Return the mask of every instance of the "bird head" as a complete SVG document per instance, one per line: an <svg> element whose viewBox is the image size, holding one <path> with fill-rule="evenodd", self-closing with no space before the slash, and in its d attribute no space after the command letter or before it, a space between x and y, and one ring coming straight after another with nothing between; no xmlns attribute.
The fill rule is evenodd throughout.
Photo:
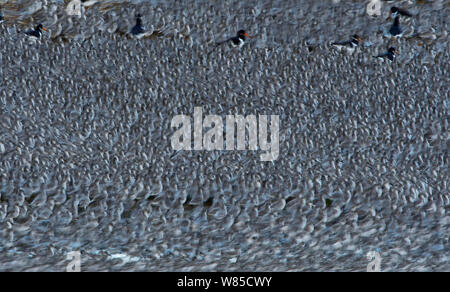
<svg viewBox="0 0 450 292"><path fill-rule="evenodd" d="M355 34L352 36L352 40L359 42L362 42L362 40L359 35Z"/></svg>
<svg viewBox="0 0 450 292"><path fill-rule="evenodd" d="M47 32L49 31L44 27L43 26L42 24L39 24L36 28L37 31L41 30L41 29Z"/></svg>
<svg viewBox="0 0 450 292"><path fill-rule="evenodd" d="M251 38L251 36L247 35L249 34L244 31L246 30L240 30L237 32L237 36L242 39L246 39L244 38L247 37Z"/></svg>
<svg viewBox="0 0 450 292"><path fill-rule="evenodd" d="M389 53L394 54L398 54L398 52L395 47L390 47L388 50Z"/></svg>
<svg viewBox="0 0 450 292"><path fill-rule="evenodd" d="M391 6L390 13L390 18L392 17L396 17L398 14L399 13L399 9L397 7L393 6L392 8Z"/></svg>

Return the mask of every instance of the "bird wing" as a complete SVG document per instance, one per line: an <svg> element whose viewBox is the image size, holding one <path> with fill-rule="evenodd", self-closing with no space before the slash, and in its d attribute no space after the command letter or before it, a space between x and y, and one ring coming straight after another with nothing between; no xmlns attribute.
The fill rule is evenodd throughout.
<svg viewBox="0 0 450 292"><path fill-rule="evenodd" d="M390 54L387 52L380 54L376 56L373 57L377 58L383 58L388 56Z"/></svg>
<svg viewBox="0 0 450 292"><path fill-rule="evenodd" d="M232 40L236 38L237 37L232 37L230 38L229 38L225 40L220 41L215 43L215 45L208 54L209 55L218 47L221 45L230 41L234 41Z"/></svg>
<svg viewBox="0 0 450 292"><path fill-rule="evenodd" d="M140 34L145 32L145 30L142 26L136 25L132 28L131 33L135 35Z"/></svg>
<svg viewBox="0 0 450 292"><path fill-rule="evenodd" d="M398 13L403 16L412 17L412 14L409 12L403 9L398 9Z"/></svg>
<svg viewBox="0 0 450 292"><path fill-rule="evenodd" d="M232 41L237 37L231 37L227 39L222 41L216 42L216 47L225 43L230 42L228 41Z"/></svg>
<svg viewBox="0 0 450 292"><path fill-rule="evenodd" d="M351 41L342 41L340 42L333 42L332 45L345 46L347 46L351 44Z"/></svg>
<svg viewBox="0 0 450 292"><path fill-rule="evenodd" d="M402 32L402 30L399 25L397 25L393 24L389 30L389 33L394 36L395 35L401 34Z"/></svg>
<svg viewBox="0 0 450 292"><path fill-rule="evenodd" d="M39 37L39 33L37 31L33 30L27 30L29 31L25 31L24 33L29 36Z"/></svg>

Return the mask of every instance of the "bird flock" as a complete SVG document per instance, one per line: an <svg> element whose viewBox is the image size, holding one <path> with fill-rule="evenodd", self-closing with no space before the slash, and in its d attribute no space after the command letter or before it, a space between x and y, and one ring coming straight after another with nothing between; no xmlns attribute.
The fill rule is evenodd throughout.
<svg viewBox="0 0 450 292"><path fill-rule="evenodd" d="M393 37L397 38L402 36L404 32L400 25L400 16L405 17L413 17L411 13L404 9L393 6L390 10L390 17L394 17L394 21L386 35L388 37ZM246 38L251 38L245 30L239 30L236 35L225 40L216 43L216 47L225 43L230 43L235 47L241 48L245 44ZM151 35L154 31L146 31L145 27L144 27L141 14L136 14L136 23L132 28L129 33L139 39ZM355 34L347 41L333 42L332 45L340 49L344 48L349 52L353 53L355 49L362 41L359 35ZM391 61L394 61L398 52L395 47L389 47L386 51L373 57L378 58L386 58ZM27 36L40 39L42 34L42 30L47 31L42 24L38 24L36 27L25 32ZM0 13L0 23L3 19L3 17Z"/></svg>
<svg viewBox="0 0 450 292"><path fill-rule="evenodd" d="M62 16L62 21L56 22L51 7L38 12L32 24L16 25L4 10L6 23L0 25L0 271L66 271L68 251L81 251L82 271L366 271L368 252L380 253L382 271L448 271L447 247L449 243L448 140L448 42L440 28L446 28L443 12L426 7L420 12L422 23L410 18L416 33L423 33L426 27L436 27L434 40L398 38L395 44L402 51L397 60L384 67L373 61L372 44L385 44L386 38L373 27L366 27L367 15L357 16L355 0L333 6L325 1L261 1L166 1L168 6L122 5L105 12L93 6L81 18ZM222 115L280 115L280 157L272 163L261 163L258 151L173 151L171 144L171 119L179 114L192 115L195 106L202 106L204 113ZM22 27L43 23L52 38L42 29L41 40L31 45ZM350 40L357 43L353 54L341 54L331 42L356 33ZM247 44L236 50L225 45L241 45L241 39ZM234 37L218 37L232 35L242 27L247 29ZM337 24L337 31L326 20Z"/></svg>
<svg viewBox="0 0 450 292"><path fill-rule="evenodd" d="M394 6L390 10L390 17L394 17L394 21L389 29L389 33L385 36L392 37L401 37L403 33L403 30L400 25L400 16L408 17L412 17L412 14L405 10ZM349 51L353 52L356 47L362 42L362 39L356 34L352 36L351 40L340 42L335 42L331 44L340 48L344 47ZM398 52L395 47L389 47L387 51L376 56L373 57L378 58L386 58L391 61L394 61Z"/></svg>

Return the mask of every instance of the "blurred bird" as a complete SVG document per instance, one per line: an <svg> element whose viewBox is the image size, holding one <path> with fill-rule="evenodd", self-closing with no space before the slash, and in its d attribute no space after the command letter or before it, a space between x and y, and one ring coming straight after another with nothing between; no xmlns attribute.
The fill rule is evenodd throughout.
<svg viewBox="0 0 450 292"><path fill-rule="evenodd" d="M331 44L340 50L344 48L348 51L351 52L353 52L358 45L359 45L362 40L357 34L354 34L351 38L351 40L338 42L334 42Z"/></svg>
<svg viewBox="0 0 450 292"><path fill-rule="evenodd" d="M241 48L245 43L246 37L251 38L245 31L246 30L239 30L236 36L230 38L223 41L217 43L216 46L218 46L224 43L230 42L232 45L232 46Z"/></svg>
<svg viewBox="0 0 450 292"><path fill-rule="evenodd" d="M386 58L392 61L396 58L396 54L398 54L398 52L394 47L390 47L387 52L384 53L373 57L378 58L384 59Z"/></svg>
<svg viewBox="0 0 450 292"><path fill-rule="evenodd" d="M40 24L36 26L34 30L29 30L24 33L30 37L40 39L42 33L41 29L47 32L49 31L45 28L44 28L42 24Z"/></svg>
<svg viewBox="0 0 450 292"><path fill-rule="evenodd" d="M135 35L136 36L140 35L145 33L145 29L143 25L142 26L142 21L141 17L142 17L139 13L136 17L136 24L131 30L131 34Z"/></svg>
<svg viewBox="0 0 450 292"><path fill-rule="evenodd" d="M401 16L412 17L412 14L405 10L397 7L393 6L390 11L390 14L394 17Z"/></svg>
<svg viewBox="0 0 450 292"><path fill-rule="evenodd" d="M393 36L393 37L397 36L401 36L403 32L402 28L400 26L399 20L399 16L396 16L394 20L394 22L390 28L388 34L388 36Z"/></svg>

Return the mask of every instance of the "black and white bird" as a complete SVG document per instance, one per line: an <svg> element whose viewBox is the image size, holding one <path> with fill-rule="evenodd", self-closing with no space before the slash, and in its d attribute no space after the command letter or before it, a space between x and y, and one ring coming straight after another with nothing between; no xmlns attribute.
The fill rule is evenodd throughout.
<svg viewBox="0 0 450 292"><path fill-rule="evenodd" d="M393 6L390 11L391 16L395 17L400 16L412 17L413 15L409 12L403 9Z"/></svg>
<svg viewBox="0 0 450 292"><path fill-rule="evenodd" d="M340 50L345 49L349 52L353 52L358 45L362 42L362 40L357 34L353 34L355 35L352 35L351 39L346 41L336 42L331 43L331 44Z"/></svg>
<svg viewBox="0 0 450 292"><path fill-rule="evenodd" d="M386 58L390 60L390 61L394 61L396 57L396 54L398 54L398 52L394 47L390 47L387 52L380 54L376 56L373 57L375 58L386 59Z"/></svg>
<svg viewBox="0 0 450 292"><path fill-rule="evenodd" d="M403 29L401 28L399 18L401 18L397 15L394 19L394 21L389 30L387 36L390 37L401 37L403 34Z"/></svg>
<svg viewBox="0 0 450 292"><path fill-rule="evenodd" d="M216 46L218 46L225 43L231 43L232 46L241 48L245 43L246 39L247 38L251 38L248 33L244 30L239 30L236 35L237 36L231 37L223 41L219 42L216 43Z"/></svg>
<svg viewBox="0 0 450 292"><path fill-rule="evenodd" d="M49 31L41 24L38 25L34 28L36 29L31 29L25 32L26 35L32 39L40 39L42 34L42 30L43 30L47 32Z"/></svg>
<svg viewBox="0 0 450 292"><path fill-rule="evenodd" d="M131 34L138 37L144 34L145 34L145 29L142 23L142 17L139 13L136 17L136 22L135 26L131 29Z"/></svg>

